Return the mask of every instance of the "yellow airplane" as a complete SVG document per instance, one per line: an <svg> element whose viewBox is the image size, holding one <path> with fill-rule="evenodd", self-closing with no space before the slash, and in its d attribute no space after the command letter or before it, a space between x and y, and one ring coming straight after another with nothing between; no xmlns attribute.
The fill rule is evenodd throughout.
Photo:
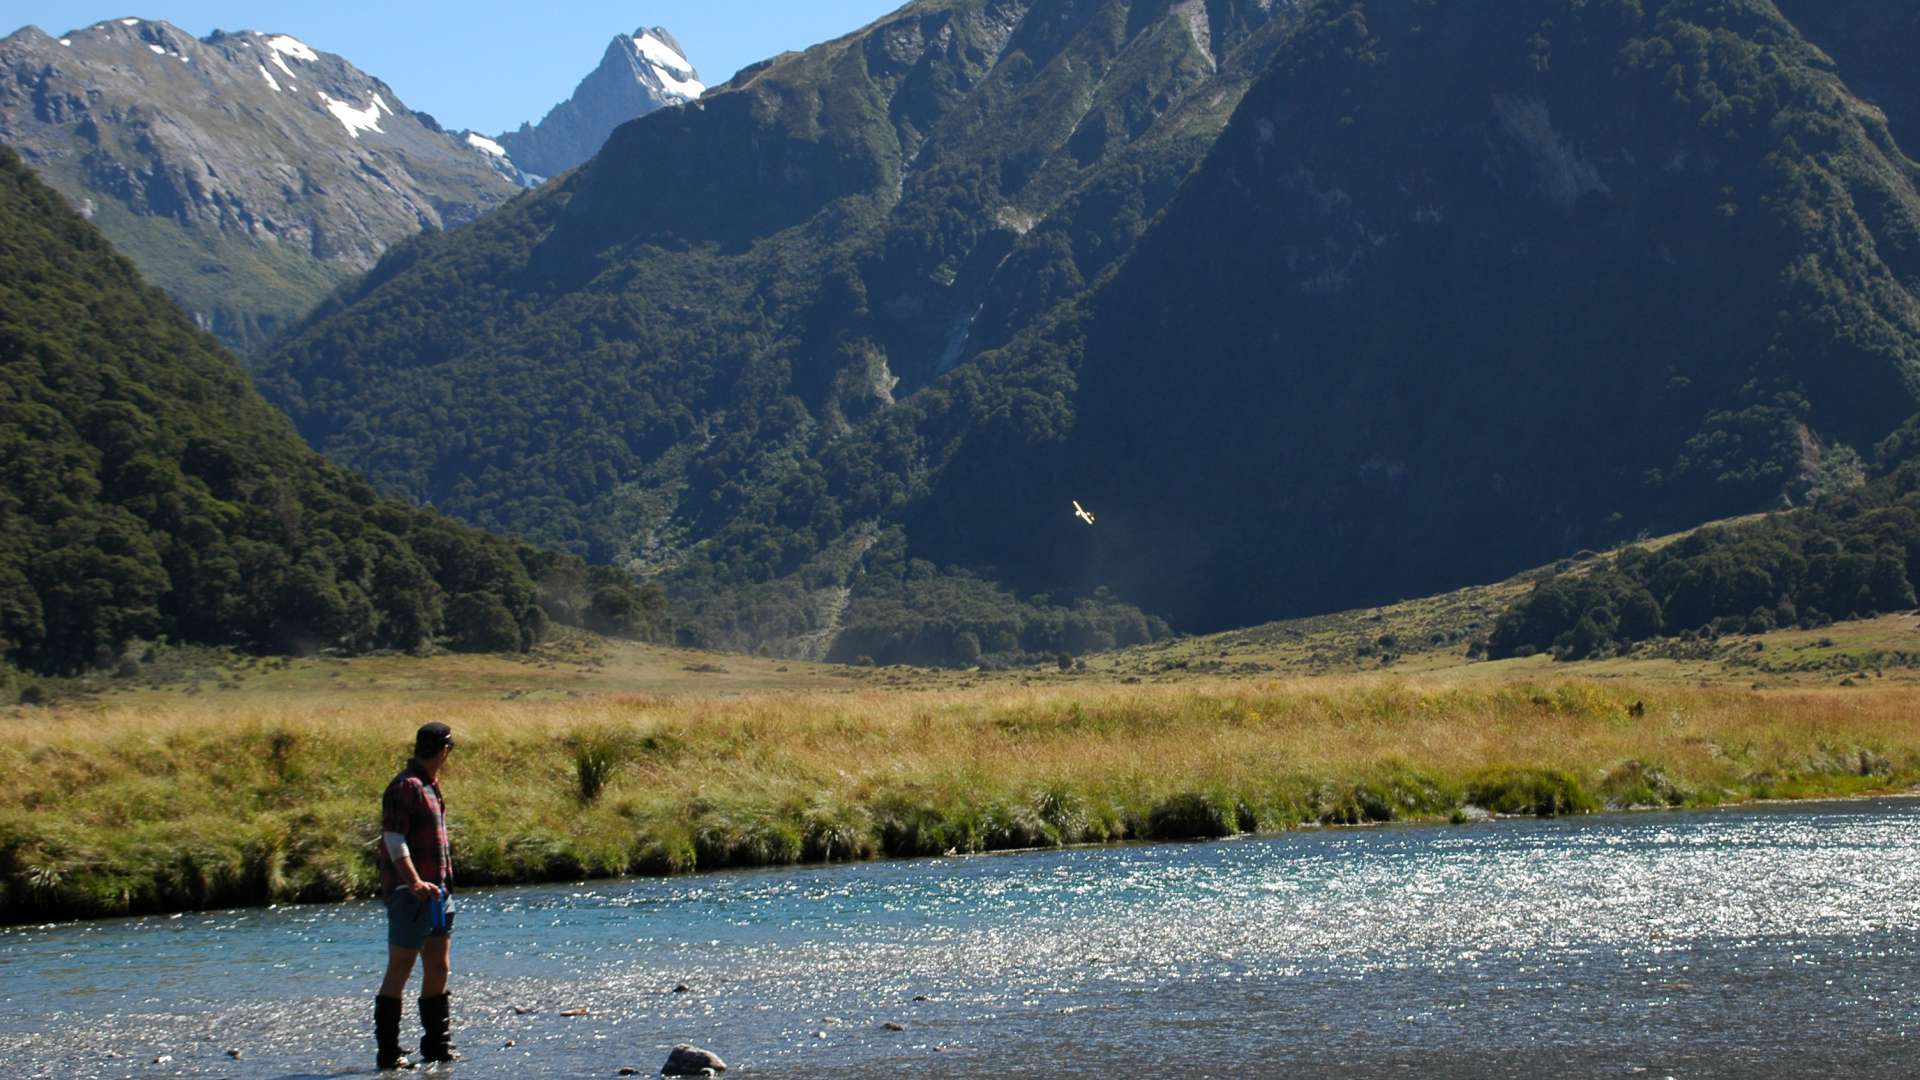
<svg viewBox="0 0 1920 1080"><path fill-rule="evenodd" d="M1090 526L1094 524L1095 520L1095 516L1084 508L1077 500L1073 500L1073 505L1076 516Z"/></svg>

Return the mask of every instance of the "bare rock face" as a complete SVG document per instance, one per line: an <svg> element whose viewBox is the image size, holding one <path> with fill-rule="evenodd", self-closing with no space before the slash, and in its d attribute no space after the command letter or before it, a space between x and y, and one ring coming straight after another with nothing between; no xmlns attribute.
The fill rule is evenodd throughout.
<svg viewBox="0 0 1920 1080"><path fill-rule="evenodd" d="M306 312L340 281L371 268L388 246L423 229L463 225L511 196L517 187L496 156L443 130L430 116L410 111L385 82L289 36L250 31L218 32L198 40L169 23L128 18L93 24L55 39L31 25L0 41L0 141L15 147L34 170L65 195L202 325L245 353Z"/></svg>
<svg viewBox="0 0 1920 1080"><path fill-rule="evenodd" d="M580 165L597 153L615 128L659 109L697 99L706 90L696 71L673 36L661 27L637 29L632 35L617 35L609 44L598 67L582 81L568 100L554 107L538 125L525 124L492 140L530 180L554 176Z"/></svg>
<svg viewBox="0 0 1920 1080"><path fill-rule="evenodd" d="M727 1071L727 1065L715 1053L688 1045L683 1044L674 1046L661 1070L662 1075L673 1076L713 1076Z"/></svg>

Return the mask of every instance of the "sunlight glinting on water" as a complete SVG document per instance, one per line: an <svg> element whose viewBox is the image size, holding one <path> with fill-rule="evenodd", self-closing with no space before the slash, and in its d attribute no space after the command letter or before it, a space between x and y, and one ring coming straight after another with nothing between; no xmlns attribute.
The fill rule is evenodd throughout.
<svg viewBox="0 0 1920 1080"><path fill-rule="evenodd" d="M1177 1066L1182 1042L1224 1038L1219 1072L1422 1069L1439 1076L1655 1068L1676 1075L1735 1075L1764 1063L1773 1075L1895 1075L1920 1015L1920 981L1911 962L1920 933L1920 806L1888 802L1437 828L1326 831L1212 844L1127 847L477 892L463 895L454 984L468 1077L608 1074L622 1065L654 1069L674 1041L708 1044L744 1075L1117 1075ZM237 1075L226 1049L242 1049L246 1075L311 1076L367 1064L366 1014L380 945L377 910L350 904L29 929L0 934L0 1057L38 1075Z"/></svg>

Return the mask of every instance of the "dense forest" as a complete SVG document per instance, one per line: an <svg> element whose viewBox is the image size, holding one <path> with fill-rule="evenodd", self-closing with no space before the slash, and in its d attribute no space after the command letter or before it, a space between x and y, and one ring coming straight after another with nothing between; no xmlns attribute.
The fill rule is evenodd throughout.
<svg viewBox="0 0 1920 1080"><path fill-rule="evenodd" d="M1813 506L1737 524L1704 528L1656 551L1634 546L1591 566L1545 580L1498 618L1488 644L1488 655L1495 659L1548 652L1560 659L1575 660L1610 655L1652 638L1763 632L1912 609L1916 604L1914 582L1920 579L1920 416L1915 416L1879 446L1872 480L1822 496Z"/></svg>
<svg viewBox="0 0 1920 1080"><path fill-rule="evenodd" d="M0 147L0 570L0 656L17 667L53 674L113 663L131 643L161 639L273 651L415 649L440 643L456 649L523 650L539 639L552 616L642 638L667 634L663 597L619 572L491 536L425 509L377 497L371 486L304 446L285 417L260 398L237 363L154 288L55 192L38 181L11 150Z"/></svg>

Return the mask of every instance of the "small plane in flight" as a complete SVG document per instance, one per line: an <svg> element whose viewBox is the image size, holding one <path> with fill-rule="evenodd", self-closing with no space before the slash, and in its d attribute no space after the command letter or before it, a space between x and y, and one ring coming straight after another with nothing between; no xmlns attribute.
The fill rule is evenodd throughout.
<svg viewBox="0 0 1920 1080"><path fill-rule="evenodd" d="M1072 503L1076 516L1090 526L1094 524L1095 520L1095 516L1084 508L1077 500L1073 500Z"/></svg>

